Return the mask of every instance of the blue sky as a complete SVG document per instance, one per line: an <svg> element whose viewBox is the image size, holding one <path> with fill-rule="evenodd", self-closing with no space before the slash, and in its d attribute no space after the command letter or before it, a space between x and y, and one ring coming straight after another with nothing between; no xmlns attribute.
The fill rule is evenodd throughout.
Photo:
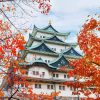
<svg viewBox="0 0 100 100"><path fill-rule="evenodd" d="M25 10L27 12L31 15L31 17L27 14L20 10L22 9L18 8L17 9L17 14L14 15L18 17L10 17L11 21L12 19L15 26L21 29L25 28L29 28L31 30L30 32L32 31L34 24L39 27L42 28L48 25L49 20L53 21L52 22L52 26L53 24L54 28L60 32L71 32L71 34L68 38L67 41L70 42L77 42L77 37L76 39L77 35L75 34L79 33L80 30L83 24L88 18L87 16L89 15L94 16L96 14L100 14L100 0L51 0L51 5L52 5L50 13L48 15L44 15L40 13L35 10L30 8L31 7L26 6L21 3L20 4ZM35 6L34 7L35 9Z"/></svg>
<svg viewBox="0 0 100 100"><path fill-rule="evenodd" d="M82 25L85 21L86 19L87 21L87 16L90 15L96 14L94 13L100 14L100 0L51 0L51 5L52 5L50 13L48 15L44 15L40 13L35 11L35 10L20 3L21 6L22 4L22 6L26 11L26 12L30 13L33 17L28 16L27 14L23 14L23 17L25 18L16 18L18 19L13 21L15 21L14 23L19 25L20 24L24 24L20 26L22 26L25 25L24 22L26 22L26 24L27 27L31 27L31 29L34 24L35 24L40 27L44 26L45 27L48 23L49 19L50 20L52 21L52 25L58 30L62 32L70 31L73 32L78 32L80 29ZM19 7L18 12L20 16L22 13L21 9ZM29 12L31 12L32 10L33 14Z"/></svg>
<svg viewBox="0 0 100 100"><path fill-rule="evenodd" d="M22 13L20 8L18 9L19 15L20 17L21 13L23 15L19 18L11 18L14 19L14 22L17 27L21 28L26 27L32 29L34 25L34 24L39 27L41 28L46 26L48 25L48 21L51 20L52 22L52 24L55 28L56 29L61 32L71 32L73 36L74 35L77 34L81 28L81 27L87 18L88 15L92 15L93 16L96 12L96 14L100 14L100 0L51 0L51 5L52 5L50 13L48 15L44 15L40 13L35 11L34 9L29 9L31 8L26 6L22 4L19 4L25 9L27 10L25 11L29 13L33 16L31 17L26 14Z"/></svg>

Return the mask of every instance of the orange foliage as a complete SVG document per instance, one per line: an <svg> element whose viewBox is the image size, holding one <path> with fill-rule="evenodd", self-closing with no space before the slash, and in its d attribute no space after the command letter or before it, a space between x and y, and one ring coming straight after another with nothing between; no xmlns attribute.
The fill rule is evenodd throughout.
<svg viewBox="0 0 100 100"><path fill-rule="evenodd" d="M0 97L4 96L4 95L3 91L0 91Z"/></svg>
<svg viewBox="0 0 100 100"><path fill-rule="evenodd" d="M15 91L17 85L18 89L21 84L25 85L26 88L27 86L27 90L29 94L29 98L33 96L34 95L36 99L33 100L36 100L37 98L37 96L41 96L43 98L49 98L49 100L53 100L50 98L54 96L57 95L57 93L53 94L49 96L50 95L45 95L41 94L41 95L33 94L32 89L28 89L29 83L27 80L27 78L28 77L22 76L26 74L26 70L22 69L21 68L19 64L20 63L21 63L25 60L20 60L18 59L22 56L18 53L20 50L24 50L25 48L26 40L25 42L24 37L21 32L17 33L13 33L10 26L8 22L2 21L0 18L0 63L2 67L1 66L1 70L0 74L6 75L3 77L6 85L1 88L3 88L7 87L7 91L13 87L15 86ZM38 5L38 7L41 13L46 14L48 14L51 8L50 1L51 0L32 0L28 2L34 2ZM8 2L7 2L5 0L0 2L6 2L6 3L1 3L1 8L2 12L13 12L13 15L16 10L17 9L13 6L15 5L9 5L9 4L7 5ZM0 92L0 97L4 96L4 94L2 90ZM29 30L27 29L23 30L26 32ZM21 92L23 93L26 91L24 90ZM3 68L5 68L5 70L2 69ZM33 4L35 3L31 3ZM4 15L6 15L5 13Z"/></svg>
<svg viewBox="0 0 100 100"><path fill-rule="evenodd" d="M99 36L95 35L95 32L98 31L99 31L100 26L99 22L95 19L91 18L90 21L89 21L83 25L83 29L81 30L79 35L78 38L78 43L81 50L83 50L84 54L85 55L81 58L77 60L73 61L70 62L70 65L73 66L74 66L74 70L73 70L69 72L69 76L73 76L75 77L75 81L74 84L70 84L66 82L66 85L73 85L73 87L76 87L76 85L79 86L76 88L82 88L82 92L87 96L92 93L100 94L100 40ZM77 81L78 83L80 79L81 79L84 78L84 82L79 83L82 85L78 85L77 84Z"/></svg>

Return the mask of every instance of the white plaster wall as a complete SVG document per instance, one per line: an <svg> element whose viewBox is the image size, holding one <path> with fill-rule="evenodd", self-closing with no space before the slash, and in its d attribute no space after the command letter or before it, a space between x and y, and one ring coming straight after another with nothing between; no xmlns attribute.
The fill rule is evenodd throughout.
<svg viewBox="0 0 100 100"><path fill-rule="evenodd" d="M64 50L69 48L63 45L54 44L46 43L46 45L52 49L52 48L56 48L56 51L54 52L61 53L61 49Z"/></svg>
<svg viewBox="0 0 100 100"><path fill-rule="evenodd" d="M67 85L56 84L56 92L57 92L61 91L60 92L59 96L69 96L69 98L72 94L72 92L69 87L66 86ZM59 90L59 86L65 86L65 89L66 90Z"/></svg>
<svg viewBox="0 0 100 100"><path fill-rule="evenodd" d="M35 83L32 85L33 91L34 93L36 93L36 94L41 94L41 93L48 94L50 95L51 93L56 91L56 92L60 92L59 96L66 96L66 97L72 97L72 92L69 87L65 86L65 90L59 90L59 86L62 86L61 84L55 84L55 86L54 86L54 84L51 84L52 85L55 87L54 89L47 89L47 85L50 85L49 83L39 83L39 84L41 84L41 88L40 89L35 88ZM36 83L37 85L38 83ZM64 85L63 85L64 86ZM73 96L74 97L74 96Z"/></svg>
<svg viewBox="0 0 100 100"><path fill-rule="evenodd" d="M42 67L35 66L31 68L30 67L28 74L29 77L42 78L46 79L50 79L51 77L51 76L48 70L45 68L41 66ZM39 75L33 75L33 71L38 71L39 73ZM45 72L45 75L43 77L42 72Z"/></svg>
<svg viewBox="0 0 100 100"><path fill-rule="evenodd" d="M52 34L47 33L37 32L36 36L34 37L41 38L40 36L46 36L44 37L49 38L53 36Z"/></svg>
<svg viewBox="0 0 100 100"><path fill-rule="evenodd" d="M56 60L57 57L53 56L46 55L36 54L36 59L40 58L40 56L45 63L45 60L49 60L52 61Z"/></svg>
<svg viewBox="0 0 100 100"><path fill-rule="evenodd" d="M30 68L28 72L28 76L32 77L36 78L34 77L39 78L48 79L61 80L65 81L66 79L66 81L69 80L73 81L75 79L71 78L68 78L66 73L56 72L51 72L46 68L42 66L34 66ZM35 72L38 71L39 73L39 75L34 75L33 72L34 70ZM45 72L45 75L43 76L42 77L42 72ZM53 77L53 74L55 74L55 77ZM56 74L58 74L58 77L56 77ZM66 75L66 78L64 78L64 75Z"/></svg>
<svg viewBox="0 0 100 100"><path fill-rule="evenodd" d="M38 94L44 93L45 94L50 94L55 91L53 90L55 89L47 89L47 83L38 83L41 84L41 89L39 89L35 88L35 84L32 85L33 91L34 92Z"/></svg>
<svg viewBox="0 0 100 100"><path fill-rule="evenodd" d="M34 61L36 59L42 58L43 61L46 62L45 60L50 61L52 61L57 60L55 59L58 57L45 55L33 53L32 55L32 53L28 53L25 59L25 61L30 62ZM49 63L49 62L48 61L48 63Z"/></svg>
<svg viewBox="0 0 100 100"><path fill-rule="evenodd" d="M68 80L70 78L68 78L66 73L64 73L58 72L60 73L56 72L53 72L53 74L58 74L60 76L58 77L53 77L53 79L57 79L64 80ZM66 78L64 78L64 75L66 75Z"/></svg>

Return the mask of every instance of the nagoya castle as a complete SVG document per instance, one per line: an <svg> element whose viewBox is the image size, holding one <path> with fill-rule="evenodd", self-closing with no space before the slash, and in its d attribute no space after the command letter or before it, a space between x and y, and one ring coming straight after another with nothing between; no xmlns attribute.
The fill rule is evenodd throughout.
<svg viewBox="0 0 100 100"><path fill-rule="evenodd" d="M51 24L50 21L48 25L48 26L44 28L41 29L35 26L35 24L31 34L29 34L29 38L26 45L26 48L23 53L22 51L23 56L22 56L25 60L26 64L25 65L27 69L27 74L30 80L35 82L36 83L32 84L33 92L39 94L43 93L46 94L50 94L53 92L58 92L60 91L59 97L68 97L65 100L76 100L77 97L73 95L72 94L73 89L62 84L63 82L70 81L74 81L74 78L70 78L67 76L67 72L66 70L62 70L63 68L69 70L73 68L69 66L69 61L72 60L80 58L82 56L73 48L75 48L77 44L75 43L68 43L66 42L67 38L70 34L71 33L61 33L56 30ZM58 100L62 100L64 99L59 98L61 99L55 99Z"/></svg>

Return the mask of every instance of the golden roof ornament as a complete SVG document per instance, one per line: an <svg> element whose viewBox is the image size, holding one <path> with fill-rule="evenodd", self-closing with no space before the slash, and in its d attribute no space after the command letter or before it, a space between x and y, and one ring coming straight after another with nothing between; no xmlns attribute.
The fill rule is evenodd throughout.
<svg viewBox="0 0 100 100"><path fill-rule="evenodd" d="M49 25L51 25L51 20L49 20Z"/></svg>

